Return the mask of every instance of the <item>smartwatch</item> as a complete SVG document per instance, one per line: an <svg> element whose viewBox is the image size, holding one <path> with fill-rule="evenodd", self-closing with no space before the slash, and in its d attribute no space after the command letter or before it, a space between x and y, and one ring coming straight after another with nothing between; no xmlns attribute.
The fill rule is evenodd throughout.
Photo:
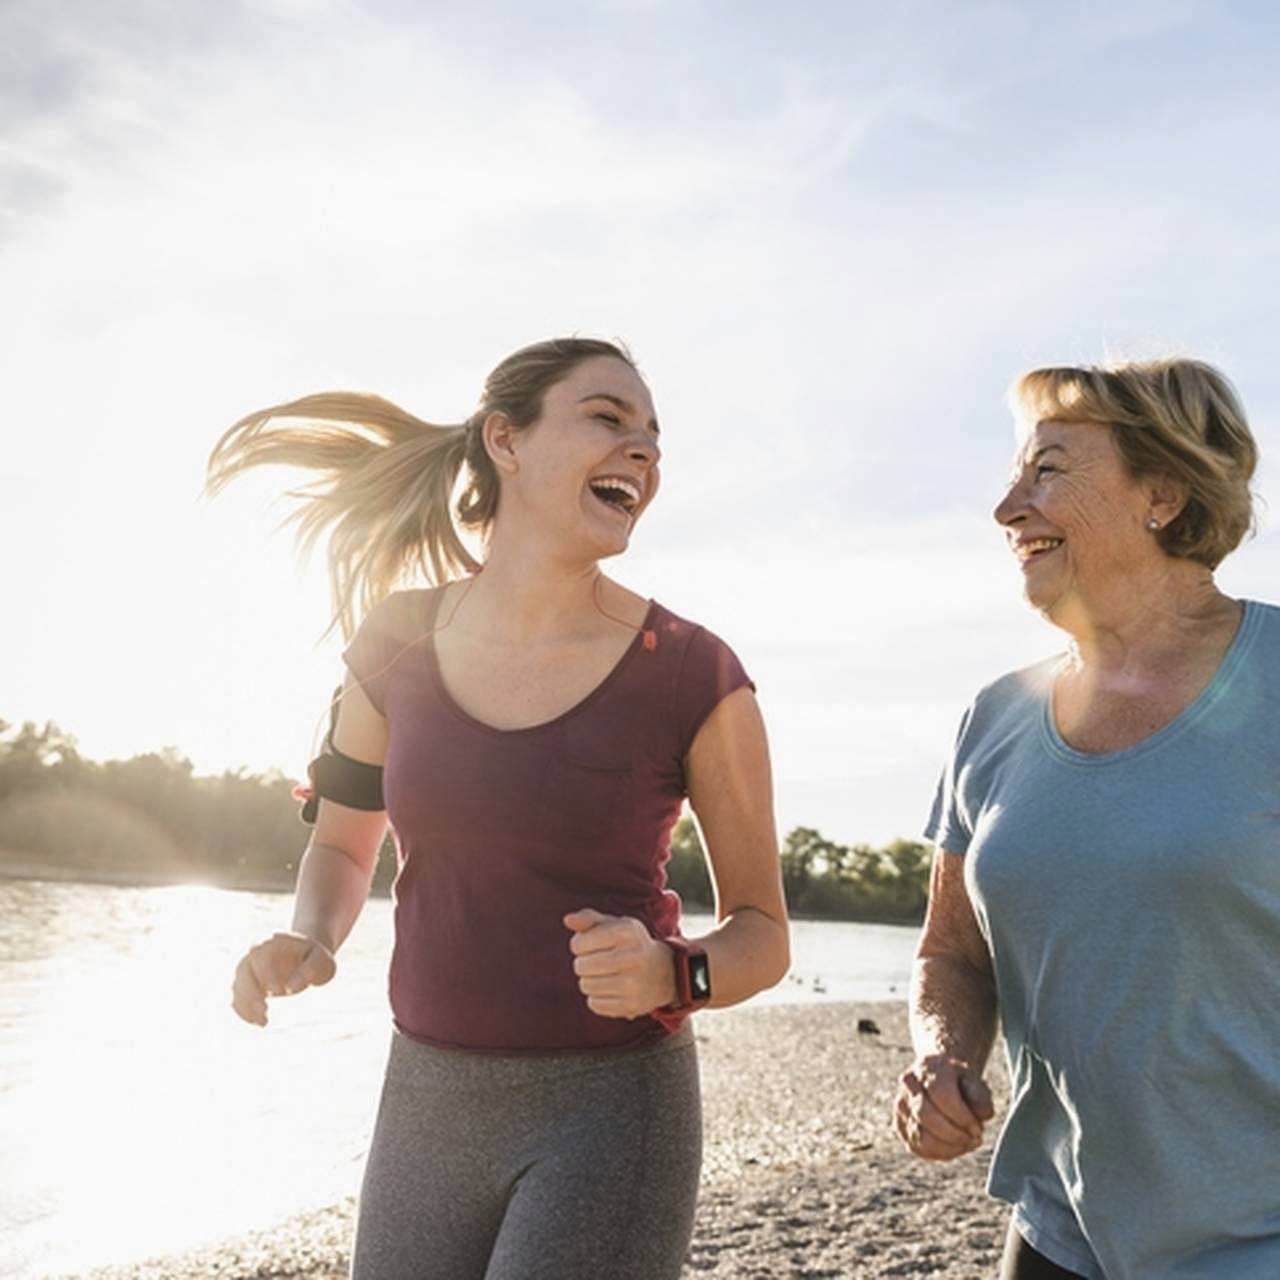
<svg viewBox="0 0 1280 1280"><path fill-rule="evenodd" d="M712 994L709 961L704 948L677 936L661 939L672 950L675 965L676 999L664 1012L686 1014L706 1005Z"/></svg>

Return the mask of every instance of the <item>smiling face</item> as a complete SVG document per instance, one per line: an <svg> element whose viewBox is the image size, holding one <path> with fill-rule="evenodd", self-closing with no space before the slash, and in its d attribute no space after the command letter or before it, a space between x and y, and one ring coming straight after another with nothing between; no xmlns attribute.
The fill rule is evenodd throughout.
<svg viewBox="0 0 1280 1280"><path fill-rule="evenodd" d="M1008 491L993 511L1023 569L1026 600L1050 620L1075 632L1078 624L1105 614L1168 561L1148 524L1153 518L1163 525L1176 515L1176 501L1161 493L1159 484L1131 475L1115 445L1110 426L1087 422L1039 421L1021 441Z"/></svg>
<svg viewBox="0 0 1280 1280"><path fill-rule="evenodd" d="M623 360L600 355L583 361L545 392L540 417L527 428L511 433L504 444L508 452L494 459L503 478L498 522L518 522L526 531L550 542L560 554L595 560L625 551L634 525L656 494L659 482L658 427L650 392L634 369Z"/></svg>

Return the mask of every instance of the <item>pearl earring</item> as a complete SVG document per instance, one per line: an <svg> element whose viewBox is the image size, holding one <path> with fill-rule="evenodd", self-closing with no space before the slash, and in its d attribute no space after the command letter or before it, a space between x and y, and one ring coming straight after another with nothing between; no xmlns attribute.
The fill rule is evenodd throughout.
<svg viewBox="0 0 1280 1280"><path fill-rule="evenodd" d="M1160 529L1160 523L1158 519L1154 517L1148 518L1147 525L1148 529L1152 531L1156 531Z"/></svg>

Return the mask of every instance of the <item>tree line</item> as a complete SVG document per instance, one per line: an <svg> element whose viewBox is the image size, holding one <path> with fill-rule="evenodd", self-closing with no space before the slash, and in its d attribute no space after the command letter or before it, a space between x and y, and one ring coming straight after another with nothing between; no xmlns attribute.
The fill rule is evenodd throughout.
<svg viewBox="0 0 1280 1280"><path fill-rule="evenodd" d="M52 723L12 725L0 720L0 868L63 874L73 878L166 883L193 879L232 888L290 889L310 830L299 821L292 781L277 771L254 775L242 769L197 776L190 761L173 748L100 763L81 756L75 738ZM884 848L836 844L812 828L796 827L786 836L779 856L789 908L798 916L917 923L926 904L930 854L925 844L897 839ZM668 881L689 906L712 907L713 893L696 823L685 815L673 831ZM387 893L396 868L389 839L381 851L373 892Z"/></svg>

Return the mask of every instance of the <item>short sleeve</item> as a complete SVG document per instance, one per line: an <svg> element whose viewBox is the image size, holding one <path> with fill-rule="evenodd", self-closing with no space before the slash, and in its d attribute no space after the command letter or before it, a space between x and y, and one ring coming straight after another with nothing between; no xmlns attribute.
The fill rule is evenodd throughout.
<svg viewBox="0 0 1280 1280"><path fill-rule="evenodd" d="M963 715L951 756L944 767L937 785L930 814L923 833L937 848L956 854L966 854L973 834L972 825L965 808L959 786L964 748L973 711L971 706Z"/></svg>
<svg viewBox="0 0 1280 1280"><path fill-rule="evenodd" d="M362 621L342 656L349 671L380 715L386 716L388 690L398 661L409 646L406 642L411 636L406 627L407 593L397 593L378 604Z"/></svg>
<svg viewBox="0 0 1280 1280"><path fill-rule="evenodd" d="M717 705L730 694L743 687L756 688L733 650L715 635L704 628L696 627L685 650L677 685L676 712L681 756L686 755L702 725Z"/></svg>

